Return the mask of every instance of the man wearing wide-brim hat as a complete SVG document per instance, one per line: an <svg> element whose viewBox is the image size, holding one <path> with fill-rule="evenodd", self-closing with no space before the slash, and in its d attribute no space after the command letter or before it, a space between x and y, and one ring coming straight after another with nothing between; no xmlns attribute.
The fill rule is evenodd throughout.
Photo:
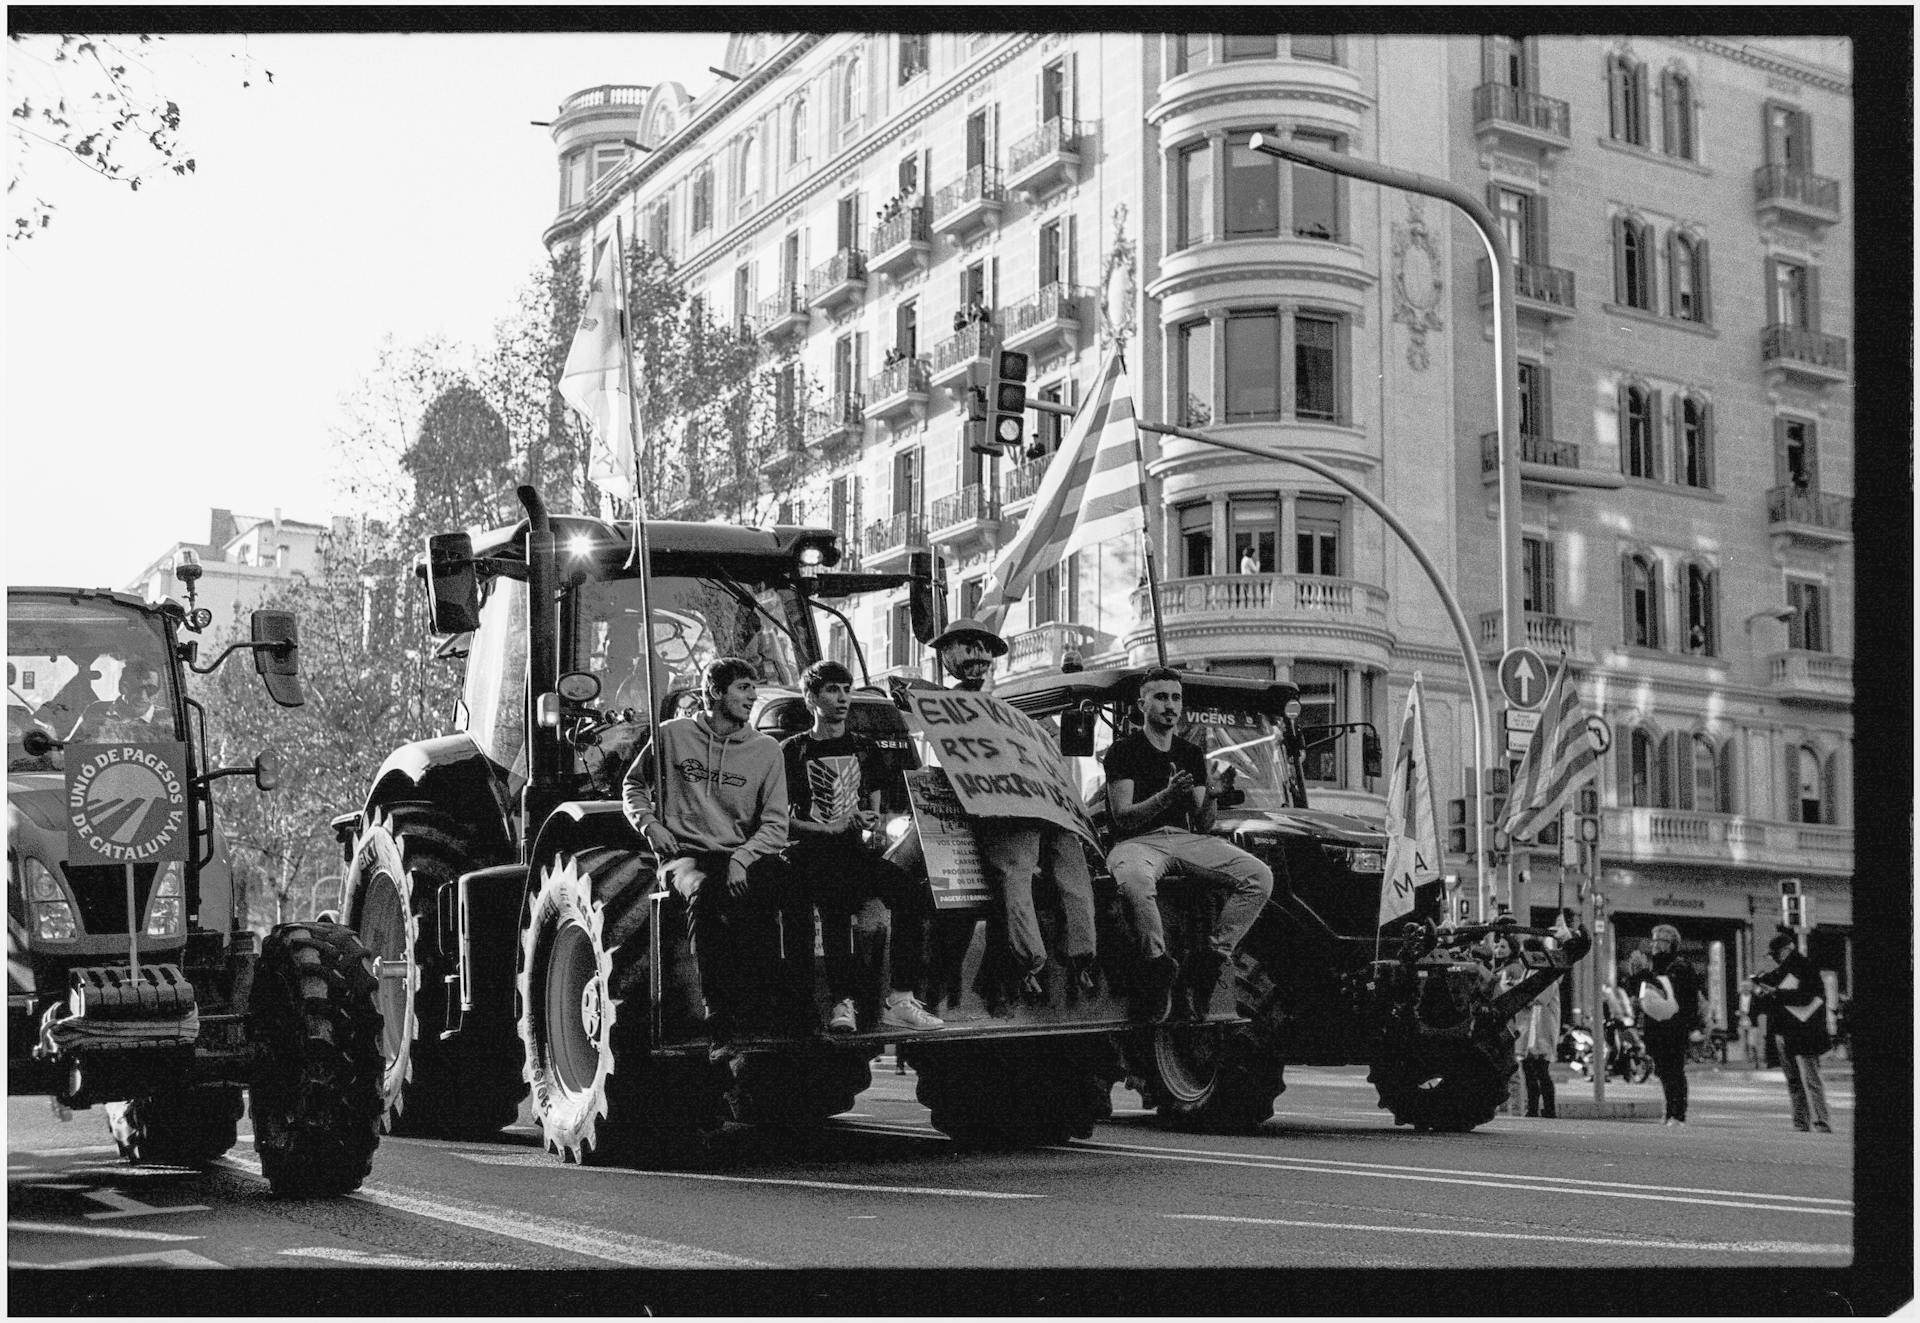
<svg viewBox="0 0 1920 1323"><path fill-rule="evenodd" d="M1058 892L1065 918L1064 959L1078 990L1092 990L1095 925L1092 885L1085 854L1077 834L1040 819L996 817L974 819L973 831L986 883L1000 900L1003 913L989 915L987 959L980 972L982 994L991 1006L1001 1002L1001 984L1016 986L1028 1000L1041 1001L1048 997L1042 980L1047 957L1033 896L1033 875L1044 862ZM956 690L984 691L995 659L1006 655L1010 646L995 630L976 618L960 618L929 642ZM889 853L890 860L915 872L925 872L917 831L911 831Z"/></svg>

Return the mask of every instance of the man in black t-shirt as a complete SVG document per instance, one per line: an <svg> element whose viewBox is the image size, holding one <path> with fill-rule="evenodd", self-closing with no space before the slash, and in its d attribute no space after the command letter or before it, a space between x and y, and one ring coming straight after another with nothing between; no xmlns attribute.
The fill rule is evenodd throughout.
<svg viewBox="0 0 1920 1323"><path fill-rule="evenodd" d="M1221 971L1259 915L1272 891L1273 877L1268 865L1230 842L1210 834L1220 787L1209 774L1201 749L1174 735L1183 713L1183 684L1178 672L1159 666L1143 675L1137 701L1143 727L1113 743L1104 755L1111 826L1117 843L1107 859L1142 962L1141 1011L1157 1022L1171 1012L1169 993L1176 986L1192 1002L1193 1014L1205 1016ZM1161 879L1176 875L1228 889L1229 895L1203 950L1190 957L1183 981L1179 963L1168 953L1156 894Z"/></svg>
<svg viewBox="0 0 1920 1323"><path fill-rule="evenodd" d="M916 994L923 972L926 931L933 907L927 886L866 847L861 833L878 825L878 807L884 794L877 745L847 728L853 677L839 662L820 661L809 666L803 676L804 699L815 720L812 728L781 743L791 813L787 857L822 913L830 1010L829 1032L855 1032L863 996L863 969L875 973L891 932L891 989L878 1020L884 1028L940 1029L945 1023L927 1011ZM850 916L853 928L851 949L846 932Z"/></svg>

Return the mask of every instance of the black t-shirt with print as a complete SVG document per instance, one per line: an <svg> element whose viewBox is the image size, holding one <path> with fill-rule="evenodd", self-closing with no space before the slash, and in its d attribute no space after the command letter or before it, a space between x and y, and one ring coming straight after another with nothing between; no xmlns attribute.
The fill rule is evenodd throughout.
<svg viewBox="0 0 1920 1323"><path fill-rule="evenodd" d="M867 806L873 791L880 788L875 779L879 767L878 748L869 738L849 731L838 737L824 740L807 731L783 741L782 748L790 808L795 819L819 823L843 822L844 830L833 835L790 833L789 850L812 850L858 846L862 839L851 815Z"/></svg>
<svg viewBox="0 0 1920 1323"><path fill-rule="evenodd" d="M1198 787L1206 784L1205 757L1196 745L1175 736L1166 752L1156 748L1142 731L1136 731L1114 742L1103 757L1108 787L1124 779L1133 783L1133 803L1137 806L1167 786L1175 770L1187 770ZM1192 830L1192 804L1191 795L1180 797L1161 809L1153 819L1124 831L1114 822L1114 835L1117 841L1168 826Z"/></svg>

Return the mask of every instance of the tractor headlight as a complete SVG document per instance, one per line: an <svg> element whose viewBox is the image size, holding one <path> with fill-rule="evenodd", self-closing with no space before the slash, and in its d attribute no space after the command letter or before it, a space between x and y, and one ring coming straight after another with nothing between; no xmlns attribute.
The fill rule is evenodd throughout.
<svg viewBox="0 0 1920 1323"><path fill-rule="evenodd" d="M1385 856L1383 851L1376 849L1364 849L1354 848L1347 851L1347 863L1350 870L1360 874L1372 873L1376 874L1384 872Z"/></svg>
<svg viewBox="0 0 1920 1323"><path fill-rule="evenodd" d="M164 863L149 901L145 935L152 937L164 937L178 934L183 928L183 898L181 880L182 869L178 860Z"/></svg>
<svg viewBox="0 0 1920 1323"><path fill-rule="evenodd" d="M23 861L21 869L25 892L30 902L34 936L39 940L56 941L70 940L76 935L78 926L74 911L64 889L49 868L38 859L28 858Z"/></svg>

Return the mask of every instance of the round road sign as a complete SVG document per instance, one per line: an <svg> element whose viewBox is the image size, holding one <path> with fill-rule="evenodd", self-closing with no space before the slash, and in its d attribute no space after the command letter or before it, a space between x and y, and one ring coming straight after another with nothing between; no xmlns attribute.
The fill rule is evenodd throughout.
<svg viewBox="0 0 1920 1323"><path fill-rule="evenodd" d="M1511 706L1532 710L1539 707L1544 700L1550 680L1548 668L1539 653L1529 647L1517 647L1502 656L1498 671L1499 683L1503 694Z"/></svg>

